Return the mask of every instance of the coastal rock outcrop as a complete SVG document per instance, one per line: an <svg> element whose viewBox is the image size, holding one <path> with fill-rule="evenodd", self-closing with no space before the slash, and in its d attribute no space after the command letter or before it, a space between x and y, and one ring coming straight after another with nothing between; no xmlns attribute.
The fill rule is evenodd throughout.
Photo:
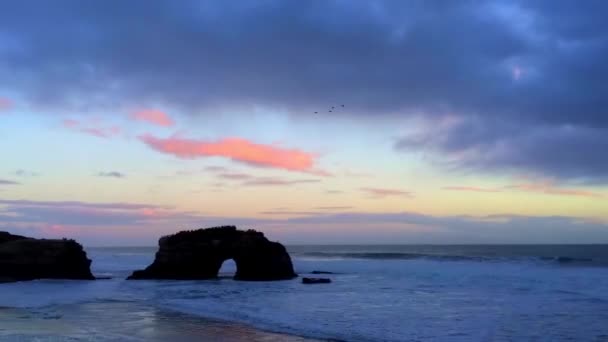
<svg viewBox="0 0 608 342"><path fill-rule="evenodd" d="M331 279L327 278L309 278L305 277L303 278L302 279L302 283L305 284L326 284L331 283Z"/></svg>
<svg viewBox="0 0 608 342"><path fill-rule="evenodd" d="M94 279L90 269L91 262L80 244L73 240L63 239L38 239L15 235L5 232L0 232L0 281L19 281L39 279L75 279L90 280Z"/></svg>
<svg viewBox="0 0 608 342"><path fill-rule="evenodd" d="M280 280L291 279L297 276L294 272L291 259L284 246L277 242L271 242L260 232L253 230L242 231L233 226L224 226L180 232L173 235L165 236L159 239L159 249L156 254L154 262L145 269L135 272L127 279L170 279L191 280L216 278L224 260L233 259L237 268L234 279L238 280L257 281Z"/></svg>

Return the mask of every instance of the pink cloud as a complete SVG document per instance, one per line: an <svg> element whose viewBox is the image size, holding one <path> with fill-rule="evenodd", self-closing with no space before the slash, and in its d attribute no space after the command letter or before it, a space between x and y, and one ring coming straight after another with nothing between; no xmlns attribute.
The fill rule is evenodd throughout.
<svg viewBox="0 0 608 342"><path fill-rule="evenodd" d="M10 99L6 98L0 97L0 113L4 111L8 111L9 110L13 107L13 103Z"/></svg>
<svg viewBox="0 0 608 342"><path fill-rule="evenodd" d="M320 175L328 175L326 172L314 169L316 155L296 149L287 149L271 145L258 144L242 138L227 138L216 141L207 141L172 137L164 139L155 137L147 134L139 137L140 140L155 150L164 153L171 154L177 157L185 159L190 159L215 156L220 157L225 157L240 162L256 166L276 168L291 171L297 171Z"/></svg>
<svg viewBox="0 0 608 342"><path fill-rule="evenodd" d="M118 135L121 131L120 127L116 126L102 126L96 122L89 123L87 124L77 120L71 119L65 119L62 123L64 127L69 129L75 131L94 136L101 138L109 138Z"/></svg>
<svg viewBox="0 0 608 342"><path fill-rule="evenodd" d="M175 124L172 118L171 118L164 112L159 110L151 109L140 110L132 113L131 117L135 120L140 121L144 121L156 125L164 127L169 127Z"/></svg>
<svg viewBox="0 0 608 342"><path fill-rule="evenodd" d="M457 191L483 192L490 193L501 192L501 190L492 188L487 188L471 186L449 186L441 188L444 190Z"/></svg>
<svg viewBox="0 0 608 342"><path fill-rule="evenodd" d="M413 197L413 193L409 191L406 191L397 189L377 188L371 188L367 187L369 188L361 188L360 190L376 198L382 198L390 196Z"/></svg>

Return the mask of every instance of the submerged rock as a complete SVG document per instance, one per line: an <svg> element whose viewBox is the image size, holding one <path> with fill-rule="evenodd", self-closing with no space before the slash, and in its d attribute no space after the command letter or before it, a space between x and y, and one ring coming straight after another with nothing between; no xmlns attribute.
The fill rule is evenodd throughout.
<svg viewBox="0 0 608 342"><path fill-rule="evenodd" d="M259 281L292 279L297 276L294 271L291 259L284 246L277 242L271 242L260 232L253 230L242 231L233 226L223 226L176 233L159 239L159 249L156 254L154 262L145 269L135 272L127 279L174 279L191 280L216 278L223 262L229 259L234 259L237 268L234 279L239 280Z"/></svg>
<svg viewBox="0 0 608 342"><path fill-rule="evenodd" d="M0 232L0 281L19 281L39 279L75 279L90 280L94 279L90 269L91 262L80 244L73 240L61 239L37 239L11 234L7 232Z"/></svg>
<svg viewBox="0 0 608 342"><path fill-rule="evenodd" d="M306 278L302 278L302 283L305 284L324 284L331 283L331 279L327 278L308 278L304 277Z"/></svg>
<svg viewBox="0 0 608 342"><path fill-rule="evenodd" d="M313 270L311 273L312 274L334 274L334 272L324 271Z"/></svg>

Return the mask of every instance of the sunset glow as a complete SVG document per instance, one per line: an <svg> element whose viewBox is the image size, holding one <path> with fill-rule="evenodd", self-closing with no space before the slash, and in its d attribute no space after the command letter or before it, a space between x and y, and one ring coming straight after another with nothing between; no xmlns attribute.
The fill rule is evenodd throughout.
<svg viewBox="0 0 608 342"><path fill-rule="evenodd" d="M215 224L231 224L258 229L289 243L497 243L608 242L608 126L604 111L608 104L600 77L606 71L602 43L589 30L549 25L549 13L530 6L446 6L440 21L433 6L378 2L268 3L257 6L231 6L217 1L207 6L149 3L140 21L102 5L90 10L36 3L38 13L51 12L58 17L37 17L26 25L14 18L31 15L25 7L1 14L0 41L0 229L33 236L73 236L88 244L154 244L160 234Z"/></svg>

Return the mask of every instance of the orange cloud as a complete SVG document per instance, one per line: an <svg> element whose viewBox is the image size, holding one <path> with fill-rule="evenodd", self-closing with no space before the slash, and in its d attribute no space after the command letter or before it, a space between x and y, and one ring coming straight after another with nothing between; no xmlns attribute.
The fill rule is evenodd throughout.
<svg viewBox="0 0 608 342"><path fill-rule="evenodd" d="M118 135L121 131L120 127L116 126L112 126L108 127L99 126L87 125L77 120L71 119L67 119L62 122L63 126L71 130L76 131L87 134L102 138L107 138Z"/></svg>
<svg viewBox="0 0 608 342"><path fill-rule="evenodd" d="M156 125L165 127L169 127L175 124L173 120L164 112L159 110L151 109L145 109L132 113L131 117L135 120L140 121L144 121Z"/></svg>
<svg viewBox="0 0 608 342"><path fill-rule="evenodd" d="M277 168L292 171L296 171L322 175L328 175L325 172L314 169L315 159L314 154L295 149L287 149L269 145L259 144L240 138L227 138L216 141L208 141L189 139L185 139L174 137L163 139L147 134L139 137L139 139L153 149L163 153L171 154L177 157L185 159L190 159L215 156L229 158L235 161L257 166Z"/></svg>
<svg viewBox="0 0 608 342"><path fill-rule="evenodd" d="M482 192L492 193L495 192L501 192L501 190L497 189L490 188L486 188L471 186L449 186L441 188L444 190L459 191Z"/></svg>
<svg viewBox="0 0 608 342"><path fill-rule="evenodd" d="M7 111L11 109L13 105L13 102L9 99L0 97L0 112L5 111Z"/></svg>

